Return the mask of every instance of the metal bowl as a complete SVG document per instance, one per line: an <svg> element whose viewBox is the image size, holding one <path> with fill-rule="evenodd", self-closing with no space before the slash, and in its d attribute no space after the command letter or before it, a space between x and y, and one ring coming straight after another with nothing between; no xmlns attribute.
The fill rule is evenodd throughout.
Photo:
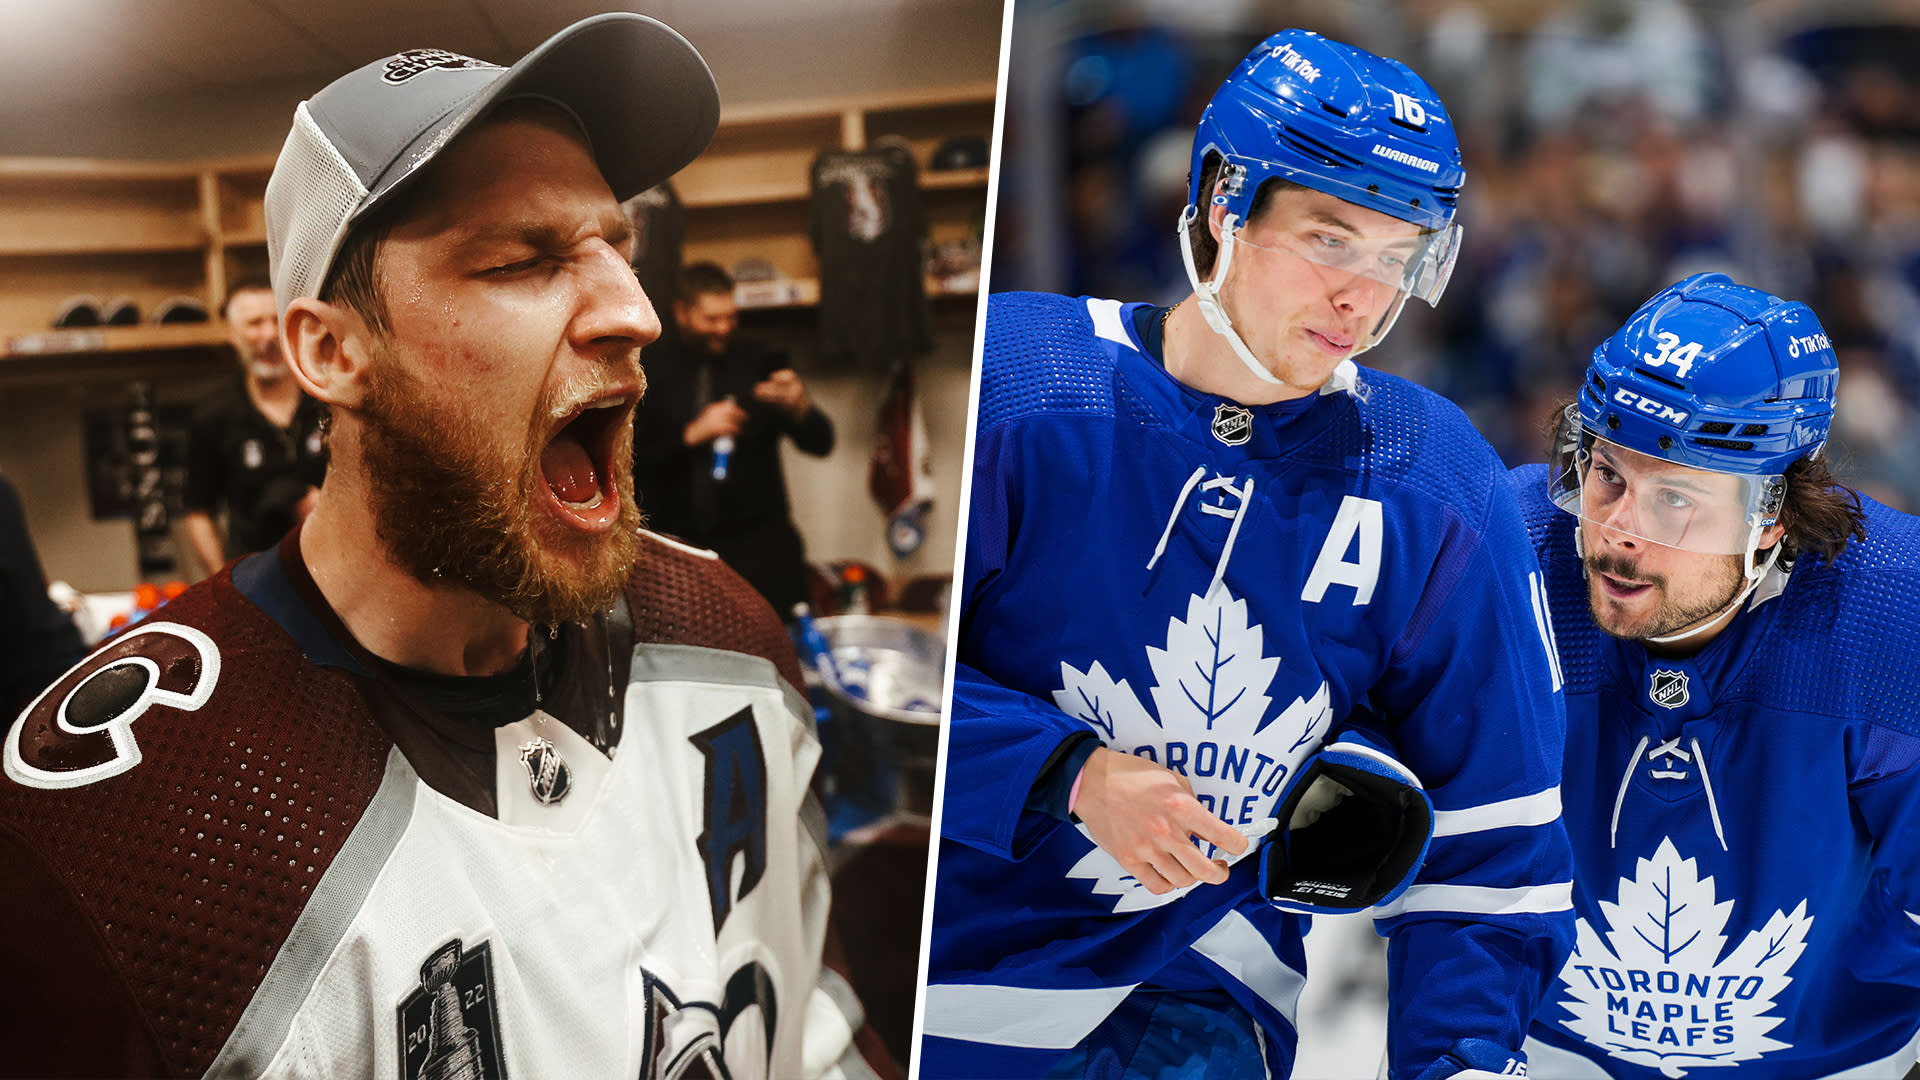
<svg viewBox="0 0 1920 1080"><path fill-rule="evenodd" d="M873 615L841 615L814 620L834 660L836 679L826 683L836 723L837 763L835 768L842 791L865 802L886 801L895 809L921 815L930 814L938 750L945 665L944 639L903 620Z"/></svg>

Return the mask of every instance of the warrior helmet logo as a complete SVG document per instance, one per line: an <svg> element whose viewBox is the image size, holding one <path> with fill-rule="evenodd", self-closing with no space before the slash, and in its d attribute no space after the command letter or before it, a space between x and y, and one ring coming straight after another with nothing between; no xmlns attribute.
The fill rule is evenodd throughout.
<svg viewBox="0 0 1920 1080"><path fill-rule="evenodd" d="M1213 436L1225 445L1236 446L1248 442L1251 433L1252 419L1251 412L1243 407L1222 403L1217 405L1211 428Z"/></svg>
<svg viewBox="0 0 1920 1080"><path fill-rule="evenodd" d="M1651 675L1650 699L1656 704L1668 709L1678 708L1686 704L1690 698L1687 674L1679 671L1657 670Z"/></svg>
<svg viewBox="0 0 1920 1080"><path fill-rule="evenodd" d="M536 738L520 746L520 760L527 770L532 794L542 805L552 805L561 802L571 790L571 771L551 741L545 738Z"/></svg>

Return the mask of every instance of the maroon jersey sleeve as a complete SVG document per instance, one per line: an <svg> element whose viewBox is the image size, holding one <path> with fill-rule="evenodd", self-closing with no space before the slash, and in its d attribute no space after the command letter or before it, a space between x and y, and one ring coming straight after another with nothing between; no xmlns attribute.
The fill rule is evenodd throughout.
<svg viewBox="0 0 1920 1080"><path fill-rule="evenodd" d="M734 651L767 658L796 690L805 695L805 685L793 644L771 606L742 578L710 553L696 553L650 533L642 533L641 551L627 589L636 643L687 644Z"/></svg>
<svg viewBox="0 0 1920 1080"><path fill-rule="evenodd" d="M0 967L5 987L0 997L0 1077L154 1077L170 1075L155 1034L146 1023L105 943L60 874L32 844L8 829L0 832L0 867L4 867L5 886L0 888L0 924L8 928L0 940Z"/></svg>
<svg viewBox="0 0 1920 1080"><path fill-rule="evenodd" d="M0 1033L0 1076L201 1076L227 1039L319 881L381 781L390 743L368 716L356 685L342 672L312 665L283 630L231 585L229 569L105 644L46 691L7 731L7 774L0 782L0 944L7 997Z"/></svg>

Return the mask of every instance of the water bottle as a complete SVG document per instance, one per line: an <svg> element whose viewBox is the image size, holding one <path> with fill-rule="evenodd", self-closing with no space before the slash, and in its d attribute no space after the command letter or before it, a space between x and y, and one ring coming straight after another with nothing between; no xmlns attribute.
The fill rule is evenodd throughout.
<svg viewBox="0 0 1920 1080"><path fill-rule="evenodd" d="M797 603L793 609L793 615L799 634L802 657L808 667L815 671L827 686L838 686L838 680L830 647L811 618L810 607L804 603Z"/></svg>
<svg viewBox="0 0 1920 1080"><path fill-rule="evenodd" d="M724 481L727 477L731 454L734 448L735 441L732 435L721 435L714 439L712 445L713 453L712 476L715 481Z"/></svg>

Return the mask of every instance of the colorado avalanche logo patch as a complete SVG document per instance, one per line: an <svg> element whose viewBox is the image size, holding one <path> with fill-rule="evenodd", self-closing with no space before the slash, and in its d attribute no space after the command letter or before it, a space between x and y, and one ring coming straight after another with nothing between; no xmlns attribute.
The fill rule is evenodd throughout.
<svg viewBox="0 0 1920 1080"><path fill-rule="evenodd" d="M468 951L457 937L436 950L420 967L420 982L396 1009L401 1041L402 1080L506 1080L488 944L483 943Z"/></svg>
<svg viewBox="0 0 1920 1080"><path fill-rule="evenodd" d="M546 738L536 738L520 746L520 759L527 771L532 794L543 805L552 805L561 802L571 790L571 771L553 743Z"/></svg>
<svg viewBox="0 0 1920 1080"><path fill-rule="evenodd" d="M20 784L48 790L77 787L118 775L138 766L143 756L134 734L134 724L156 706L165 706L158 723L171 719L165 710L191 713L207 703L220 676L221 658L217 645L201 630L175 623L147 621L126 632L76 666L33 701L5 735L4 773Z"/></svg>
<svg viewBox="0 0 1920 1080"><path fill-rule="evenodd" d="M1250 411L1242 407L1221 402L1216 408L1211 427L1212 435L1225 445L1234 446L1246 443L1251 436L1252 418Z"/></svg>

